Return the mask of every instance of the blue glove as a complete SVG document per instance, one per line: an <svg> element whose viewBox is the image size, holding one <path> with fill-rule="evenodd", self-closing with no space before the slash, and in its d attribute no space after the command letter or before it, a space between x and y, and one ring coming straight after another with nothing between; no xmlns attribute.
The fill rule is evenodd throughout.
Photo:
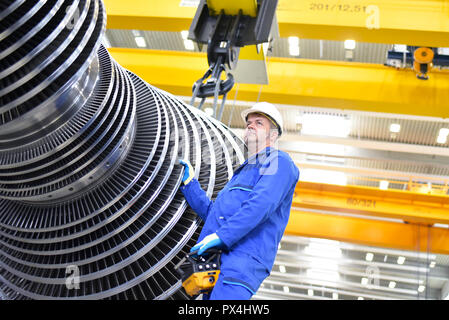
<svg viewBox="0 0 449 320"><path fill-rule="evenodd" d="M184 171L184 175L182 179L182 181L186 186L194 177L194 170L192 166L188 160L179 160L179 163L185 167Z"/></svg>
<svg viewBox="0 0 449 320"><path fill-rule="evenodd" d="M198 253L196 254L201 255L202 255L205 251L211 248L223 249L226 247L225 246L224 242L220 239L216 233L214 233L207 236L199 243L194 246L190 251L191 252L195 251L199 249Z"/></svg>

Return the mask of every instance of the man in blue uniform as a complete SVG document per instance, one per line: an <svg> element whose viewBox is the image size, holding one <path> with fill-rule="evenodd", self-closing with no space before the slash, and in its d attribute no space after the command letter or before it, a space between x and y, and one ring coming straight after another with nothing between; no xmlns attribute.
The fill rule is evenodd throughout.
<svg viewBox="0 0 449 320"><path fill-rule="evenodd" d="M241 113L246 125L244 139L249 151L249 157L234 173L232 178L219 193L214 202L209 199L197 180L193 178L194 170L188 161L183 160L179 161L185 168L181 189L187 201L192 208L205 222L197 244L191 250L198 250L199 255L209 248L219 248L224 250L221 256L221 271L215 287L210 294L204 295L203 299L228 300L233 299L240 300L249 299L258 289L263 280L270 274L280 242L289 218L294 189L299 178L299 171L288 154L273 147L282 132L283 121L280 113L274 105L262 101Z"/></svg>

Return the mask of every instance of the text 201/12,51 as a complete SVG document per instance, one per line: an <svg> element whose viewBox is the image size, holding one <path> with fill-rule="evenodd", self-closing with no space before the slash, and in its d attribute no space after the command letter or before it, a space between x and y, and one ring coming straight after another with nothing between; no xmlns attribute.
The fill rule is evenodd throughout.
<svg viewBox="0 0 449 320"><path fill-rule="evenodd" d="M366 6L353 4L334 4L316 3L312 2L309 6L309 10L314 11L322 11L337 12L364 13L366 10Z"/></svg>

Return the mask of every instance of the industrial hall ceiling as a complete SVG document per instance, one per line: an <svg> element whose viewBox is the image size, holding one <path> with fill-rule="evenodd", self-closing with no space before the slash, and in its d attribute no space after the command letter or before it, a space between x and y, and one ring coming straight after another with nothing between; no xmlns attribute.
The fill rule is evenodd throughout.
<svg viewBox="0 0 449 320"><path fill-rule="evenodd" d="M361 107L345 108L345 101L336 103L325 101L321 104L281 103L274 101L283 115L285 135L279 140L279 148L289 153L301 171L300 181L308 181L329 184L362 186L392 190L410 191L411 181L416 191L448 195L449 169L449 154L447 140L438 137L449 127L449 121L443 115L416 112L417 107L410 103L409 112L388 112L379 105L379 113L375 107L368 110ZM287 234L282 241L270 276L266 279L253 299L444 299L449 294L449 256L424 250L402 250L395 248L380 247L347 241ZM343 40L278 36L278 33L265 48L267 66L272 61L289 61L285 63L306 63L341 64L347 67L352 65L362 68L386 68L388 50L405 47L400 37L396 42L358 41L351 47ZM183 54L206 52L206 46L201 49L187 38L188 25L181 31L166 31L161 27L154 30L118 28L113 25L106 32L105 45L111 48L126 48L176 54L182 59ZM265 84L254 85L255 94L250 98L238 92L244 85L237 82L234 89L227 97L221 121L239 135L243 134L244 123L240 116L241 111L259 100L264 100ZM303 80L324 78L323 88L329 80L325 75L301 74ZM207 99L201 110L213 115L213 99ZM189 103L192 95L175 89L173 93ZM373 220L403 222L403 220L369 217ZM179 69L179 77L195 71ZM352 216L342 208L338 214L343 217ZM317 214L325 215L335 213L316 209ZM448 224L440 223L435 227L448 229ZM197 79L203 75L198 72L190 77ZM440 48L441 53L449 54L448 48ZM412 75L417 87L422 84ZM362 91L350 95L364 95ZM292 42L298 47L292 51ZM270 70L268 66L268 81L270 81ZM384 103L380 97L376 104ZM410 69L401 71L410 74ZM421 94L417 88L416 97ZM369 84L363 89L370 90ZM439 72L447 72L442 67Z"/></svg>
<svg viewBox="0 0 449 320"><path fill-rule="evenodd" d="M359 300L384 300L449 299L449 71L447 67L435 65L427 80L418 79L410 64L392 66L388 52L410 53L410 46L432 46L442 56L449 57L449 10L445 1L380 1L373 9L368 1L348 1L347 8L333 0L324 1L320 4L314 1L279 0L275 22L269 42L258 48L259 59L252 65L242 52L235 70L227 70L235 75L236 83L225 99L223 113L212 125L233 138L242 137L246 125L239 114L260 100L275 103L283 116L284 132L276 146L290 155L300 170L300 177L293 201L290 221L280 245L272 271L252 299ZM182 107L177 112L201 119L197 124L214 115L214 98L207 98L198 113L182 106L191 102L193 84L207 69L207 46L200 47L188 38L189 27L199 0L129 1L104 0L107 22L99 51L106 57L104 47L117 63L114 70L128 69L130 80L143 86L131 73L174 96L151 89L153 95ZM372 26L356 20L366 12ZM11 293L2 289L0 277L0 298L11 298ZM158 298L174 293L174 286L159 295L153 294Z"/></svg>

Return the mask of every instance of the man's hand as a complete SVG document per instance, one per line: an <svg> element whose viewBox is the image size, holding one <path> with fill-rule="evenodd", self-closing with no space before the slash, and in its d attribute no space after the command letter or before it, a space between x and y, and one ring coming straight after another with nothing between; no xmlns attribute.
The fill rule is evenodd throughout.
<svg viewBox="0 0 449 320"><path fill-rule="evenodd" d="M205 251L211 248L223 249L225 246L224 242L220 239L216 233L214 233L207 236L199 243L194 246L190 251L191 252L195 251L199 249L198 253L196 254L201 255L202 255Z"/></svg>
<svg viewBox="0 0 449 320"><path fill-rule="evenodd" d="M184 174L183 179L182 177L182 181L186 186L194 177L194 170L192 166L188 160L179 160L179 163L185 167Z"/></svg>

